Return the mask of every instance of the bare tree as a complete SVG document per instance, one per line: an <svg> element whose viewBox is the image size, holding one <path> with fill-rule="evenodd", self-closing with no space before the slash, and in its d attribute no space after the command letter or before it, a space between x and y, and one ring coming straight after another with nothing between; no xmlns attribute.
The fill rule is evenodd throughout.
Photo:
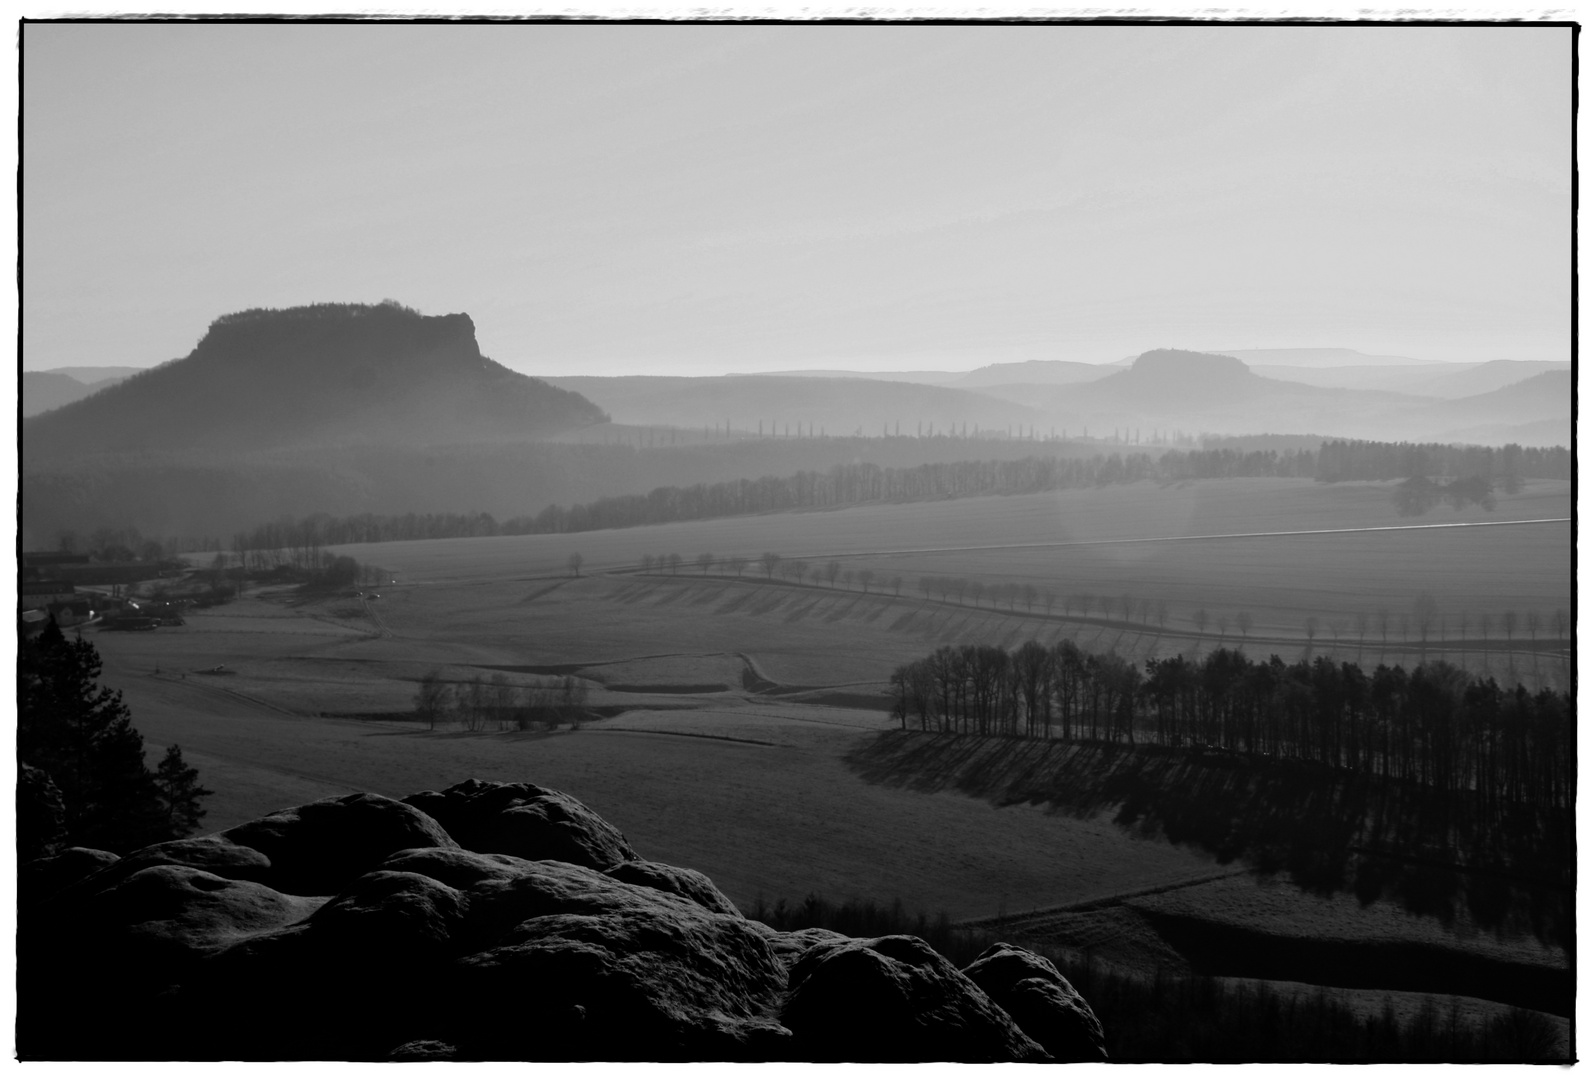
<svg viewBox="0 0 1595 1080"><path fill-rule="evenodd" d="M1215 623L1217 630L1222 641L1227 635L1230 623L1230 616L1224 612L1216 616Z"/></svg>
<svg viewBox="0 0 1595 1080"><path fill-rule="evenodd" d="M1536 609L1529 609L1525 615L1525 625L1531 637L1531 641L1537 641L1537 634L1541 626L1541 617L1540 612Z"/></svg>
<svg viewBox="0 0 1595 1080"><path fill-rule="evenodd" d="M1424 590L1418 594L1414 601L1413 618L1419 630L1422 653L1426 655L1428 640L1438 614L1438 606L1432 594Z"/></svg>
<svg viewBox="0 0 1595 1080"><path fill-rule="evenodd" d="M861 584L862 591L867 594L869 591L869 586L874 577L874 573L872 569L864 568L858 572L858 577Z"/></svg>
<svg viewBox="0 0 1595 1080"><path fill-rule="evenodd" d="M850 569L842 571L841 578L843 588L846 589L850 587L854 577L854 572Z"/></svg>
<svg viewBox="0 0 1595 1080"><path fill-rule="evenodd" d="M506 729L513 710L517 692L504 672L495 672L490 679L489 697L490 707L496 727L500 730Z"/></svg>
<svg viewBox="0 0 1595 1080"><path fill-rule="evenodd" d="M1196 627L1199 635L1205 635L1206 628L1209 622L1210 618L1209 612L1204 608L1199 608L1192 614L1191 619L1193 623Z"/></svg>
<svg viewBox="0 0 1595 1080"><path fill-rule="evenodd" d="M707 552L698 554L696 562L700 569L701 576L706 576L714 561L714 556L710 553Z"/></svg>
<svg viewBox="0 0 1595 1080"><path fill-rule="evenodd" d="M969 588L972 599L975 606L979 606L981 596L984 591L984 586L982 582L978 580L972 580L969 584Z"/></svg>
<svg viewBox="0 0 1595 1080"><path fill-rule="evenodd" d="M1026 583L1023 587L1022 592L1023 598L1027 611L1032 611L1038 596L1038 591L1034 585L1030 583Z"/></svg>
<svg viewBox="0 0 1595 1080"><path fill-rule="evenodd" d="M1388 608L1380 607L1376 614L1376 624L1381 634L1381 652L1388 641L1388 637L1391 624L1391 615Z"/></svg>
<svg viewBox="0 0 1595 1080"><path fill-rule="evenodd" d="M1501 615L1501 622L1502 628L1508 638L1509 648L1518 625L1519 617L1516 611L1509 610Z"/></svg>
<svg viewBox="0 0 1595 1080"><path fill-rule="evenodd" d="M736 577L740 578L749 561L746 557L740 556L735 556L725 560L725 565L730 568Z"/></svg>
<svg viewBox="0 0 1595 1080"><path fill-rule="evenodd" d="M1166 601L1160 599L1156 604L1155 614L1160 629L1166 629L1167 622L1170 615L1170 608Z"/></svg>
<svg viewBox="0 0 1595 1080"><path fill-rule="evenodd" d="M1306 634L1308 641L1308 651L1311 652L1313 644L1317 636L1319 625L1319 620L1317 616L1313 615L1306 616L1305 625Z"/></svg>
<svg viewBox="0 0 1595 1080"><path fill-rule="evenodd" d="M781 563L781 557L776 553L767 551L760 556L760 562L768 579L772 578L776 568Z"/></svg>
<svg viewBox="0 0 1595 1080"><path fill-rule="evenodd" d="M664 558L664 560L670 571L673 576L677 573L678 569L682 563L682 557L676 553L672 553Z"/></svg>
<svg viewBox="0 0 1595 1080"><path fill-rule="evenodd" d="M587 698L587 688L585 683L571 675L565 675L561 688L561 707L572 729L578 729L583 718L584 708Z"/></svg>
<svg viewBox="0 0 1595 1080"><path fill-rule="evenodd" d="M566 564L573 576L579 577L582 564L584 560L580 552L572 552L568 558Z"/></svg>
<svg viewBox="0 0 1595 1080"><path fill-rule="evenodd" d="M838 578L841 568L840 562L832 560L826 564L825 571L829 584L834 587Z"/></svg>
<svg viewBox="0 0 1595 1080"><path fill-rule="evenodd" d="M654 569L655 561L655 557L650 554L643 554L641 561L641 566L644 573L650 572Z"/></svg>
<svg viewBox="0 0 1595 1080"><path fill-rule="evenodd" d="M890 583L895 597L900 597L903 582L901 576L894 576Z"/></svg>
<svg viewBox="0 0 1595 1080"><path fill-rule="evenodd" d="M437 718L447 709L448 686L442 679L439 671L435 669L419 678L414 699L415 710L420 717L427 722L429 730L435 730Z"/></svg>
<svg viewBox="0 0 1595 1080"><path fill-rule="evenodd" d="M1253 624L1253 617L1249 611L1240 611L1235 616L1236 624L1243 640L1248 636Z"/></svg>

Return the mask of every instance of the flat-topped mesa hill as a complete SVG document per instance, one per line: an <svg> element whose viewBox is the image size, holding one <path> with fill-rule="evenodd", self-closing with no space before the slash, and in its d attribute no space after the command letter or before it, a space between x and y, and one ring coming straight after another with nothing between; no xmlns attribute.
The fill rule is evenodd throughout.
<svg viewBox="0 0 1595 1080"><path fill-rule="evenodd" d="M390 302L378 305L320 304L281 310L253 309L218 318L189 356L162 365L23 424L23 449L28 461L83 454L164 451L226 452L331 445L423 445L496 442L537 438L608 419L585 397L511 370L481 355L472 321L467 314L428 316Z"/></svg>
<svg viewBox="0 0 1595 1080"><path fill-rule="evenodd" d="M1175 401L1187 403L1228 402L1237 395L1254 396L1285 385L1254 374L1244 362L1235 357L1177 349L1156 349L1140 354L1126 371L1103 380L1098 385L1101 390L1129 393L1144 401Z"/></svg>

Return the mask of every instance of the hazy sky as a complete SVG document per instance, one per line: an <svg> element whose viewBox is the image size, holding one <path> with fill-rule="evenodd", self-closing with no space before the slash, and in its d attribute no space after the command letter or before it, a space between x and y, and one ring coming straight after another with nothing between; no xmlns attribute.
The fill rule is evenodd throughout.
<svg viewBox="0 0 1595 1080"><path fill-rule="evenodd" d="M715 26L683 25L27 25L23 31L23 366L147 365L187 354L216 316L243 308L393 298L432 314L469 312L486 355L530 374L714 373L804 367L961 368L1029 358L1110 361L1151 348L1345 347L1433 359L1569 359L1571 297L1571 31L1554 27Z"/></svg>

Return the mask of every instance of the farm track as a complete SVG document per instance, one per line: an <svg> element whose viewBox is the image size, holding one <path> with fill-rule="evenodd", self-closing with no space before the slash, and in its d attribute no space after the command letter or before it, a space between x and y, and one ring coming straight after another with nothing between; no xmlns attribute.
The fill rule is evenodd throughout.
<svg viewBox="0 0 1595 1080"><path fill-rule="evenodd" d="M1216 881L1253 873L1249 866L1109 895L1095 897L1058 906L1034 910L1022 915L1001 915L960 921L957 925L970 928L993 929L1038 935L1044 934L1056 925L1062 917L1121 905L1128 900L1204 885Z"/></svg>
<svg viewBox="0 0 1595 1080"><path fill-rule="evenodd" d="M1335 639L1310 641L1305 637L1268 636L1260 635L1240 637L1191 632L1185 629L1172 631L1164 627L1154 628L1146 624L1103 617L1063 615L987 607L965 601L919 599L881 594L853 593L844 589L786 581L749 579L710 574L708 580L744 582L757 586L844 596L857 600L877 600L889 603L909 604L929 613L952 610L964 613L1076 626L1139 636L1172 637L1182 640L1198 640L1228 647L1267 646L1291 649L1312 645L1337 652L1356 648L1359 653L1382 654L1387 648L1406 653L1421 648L1421 644L1408 641L1378 645L1345 644ZM1558 655L1571 649L1569 639L1547 638L1526 643L1514 641L1503 647L1499 639L1480 638L1435 640L1431 647L1436 654L1477 652L1489 655L1533 657L1547 654ZM622 570L604 573L609 576L634 578L671 576ZM771 694L833 688L828 686L770 689ZM1452 528L1457 526L1432 525L1407 528ZM855 682L836 686L867 685Z"/></svg>
<svg viewBox="0 0 1595 1080"><path fill-rule="evenodd" d="M658 730L606 726L592 728L596 733L618 733L652 735L676 738L704 739L767 747L779 747L784 744L769 741L697 732Z"/></svg>
<svg viewBox="0 0 1595 1080"><path fill-rule="evenodd" d="M166 675L153 675L152 677L200 697L211 697L230 702L241 702L279 715L300 719L312 715L285 708L262 698L258 698L230 688L214 685L208 681L213 676L205 675L192 680Z"/></svg>
<svg viewBox="0 0 1595 1080"><path fill-rule="evenodd" d="M1362 526L1326 529L1287 530L1148 537L1123 537L1093 540L1061 541L1042 541L1002 544L958 545L906 548L833 551L798 553L787 557L808 560L848 557L852 558L993 551L1038 550L1142 544L1363 534L1572 523L1571 516L1500 521L1457 522L1386 526ZM642 568L634 563L594 568L597 573L643 573Z"/></svg>

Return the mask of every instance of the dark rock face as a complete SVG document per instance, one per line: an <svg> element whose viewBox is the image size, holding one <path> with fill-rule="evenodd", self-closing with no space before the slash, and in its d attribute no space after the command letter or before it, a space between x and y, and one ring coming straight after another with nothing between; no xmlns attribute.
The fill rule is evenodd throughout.
<svg viewBox="0 0 1595 1080"><path fill-rule="evenodd" d="M753 921L752 925L764 935L777 959L785 969L790 970L807 951L817 945L850 941L847 936L832 930L814 927L790 931L778 931L762 923Z"/></svg>
<svg viewBox="0 0 1595 1080"><path fill-rule="evenodd" d="M815 1061L888 1062L943 1061L1045 1061L1049 1056L972 982L918 937L898 935L815 945L789 971L789 996L780 1018L794 1034L802 1059Z"/></svg>
<svg viewBox="0 0 1595 1080"><path fill-rule="evenodd" d="M29 861L50 855L54 852L65 832L65 804L59 788L46 771L21 762L18 767L17 784L16 824L19 861Z"/></svg>
<svg viewBox="0 0 1595 1080"><path fill-rule="evenodd" d="M330 799L279 812L213 836L154 845L122 858L78 848L24 866L20 882L18 1056L24 1059L831 1061L1048 1060L1042 1045L1064 1049L1069 1010L1091 1012L1046 961L1020 950L991 951L970 968L1020 1010L1011 1018L985 991L916 937L853 939L822 929L780 932L748 919L701 873L638 859L618 831L569 796L530 785L471 782L399 802L369 794ZM461 838L484 839L501 850L466 850ZM449 832L422 807L441 810Z"/></svg>
<svg viewBox="0 0 1595 1080"><path fill-rule="evenodd" d="M606 875L621 881L649 887L685 898L712 912L737 916L741 914L730 900L714 886L710 879L697 871L644 860L637 859L616 864L605 871Z"/></svg>
<svg viewBox="0 0 1595 1080"><path fill-rule="evenodd" d="M1080 1062L1108 1060L1102 1026L1088 1004L1048 959L1022 947L999 943L987 949L963 970L965 974L1014 1019L1021 1029L1058 1061Z"/></svg>
<svg viewBox="0 0 1595 1080"><path fill-rule="evenodd" d="M65 889L118 862L120 858L113 853L91 848L71 847L54 854L23 863L19 870L18 888L20 905L35 900L50 898Z"/></svg>
<svg viewBox="0 0 1595 1080"><path fill-rule="evenodd" d="M426 791L409 796L405 801L435 819L463 847L474 851L500 853L534 860L555 859L600 870L639 857L618 830L576 800L559 791L530 784L509 784L468 780L441 793Z"/></svg>
<svg viewBox="0 0 1595 1080"><path fill-rule="evenodd" d="M272 870L265 883L283 891L307 895L329 895L336 892L354 876L373 868L396 851L416 847L457 847L436 821L406 804L378 795L365 793L337 798L331 798L277 812L219 834L236 845L255 849L268 859Z"/></svg>

